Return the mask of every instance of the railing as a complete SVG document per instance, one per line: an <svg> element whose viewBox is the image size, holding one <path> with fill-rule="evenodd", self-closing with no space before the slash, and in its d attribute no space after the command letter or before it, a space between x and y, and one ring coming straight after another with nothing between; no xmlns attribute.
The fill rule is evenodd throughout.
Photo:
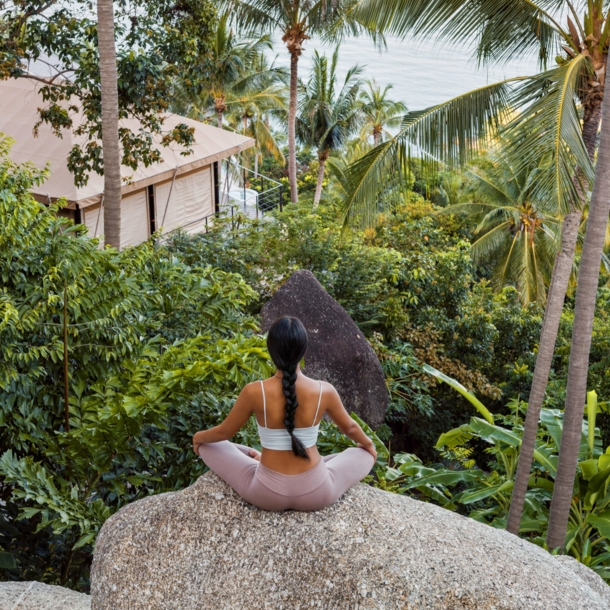
<svg viewBox="0 0 610 610"><path fill-rule="evenodd" d="M243 206L244 213L250 216L258 218L265 213L277 208L281 211L283 210L283 185L279 182L238 164L228 162L225 170L221 200L221 206L231 203Z"/></svg>

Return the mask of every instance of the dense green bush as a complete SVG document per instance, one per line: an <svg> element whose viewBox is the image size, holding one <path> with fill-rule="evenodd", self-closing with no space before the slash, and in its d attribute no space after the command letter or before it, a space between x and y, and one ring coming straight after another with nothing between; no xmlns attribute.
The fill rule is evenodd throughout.
<svg viewBox="0 0 610 610"><path fill-rule="evenodd" d="M456 511L489 525L504 529L506 525L523 431L526 403L517 399L509 401L506 415L493 417L477 400L450 378L444 377L445 381L460 391L480 412L483 417L472 417L469 422L441 435L436 444L442 463L424 465L418 457L407 453L392 455L392 464L383 471L378 471L376 485L397 493L406 493ZM608 410L610 403L598 403L596 393L590 391L584 421L565 548L567 553L594 570L605 580L610 581L610 446L605 449L596 423L598 412ZM519 534L546 548L545 541L563 426L563 411L556 409L542 408L533 464ZM486 460L474 460L473 441L484 444ZM436 371L434 375L444 376Z"/></svg>
<svg viewBox="0 0 610 610"><path fill-rule="evenodd" d="M254 319L244 311L255 294L239 276L205 266L189 266L152 242L118 253L112 249L100 250L97 242L83 235L84 229L57 215L60 204L45 209L28 194L28 189L45 177L31 166L16 166L8 160L8 140L1 140L0 145L0 419L0 541L4 565L16 566L0 573L5 578L34 579L86 588L93 541L102 521L123 505L149 494L186 487L205 470L192 451L190 437L195 430L216 424L225 416L242 385L271 371L262 338L254 334ZM243 439L253 435L246 428Z"/></svg>

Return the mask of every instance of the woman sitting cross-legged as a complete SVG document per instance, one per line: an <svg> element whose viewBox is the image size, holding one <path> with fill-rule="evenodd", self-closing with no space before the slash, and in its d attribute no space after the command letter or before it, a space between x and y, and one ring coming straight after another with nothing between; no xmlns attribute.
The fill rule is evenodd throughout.
<svg viewBox="0 0 610 610"><path fill-rule="evenodd" d="M349 417L335 389L331 384L306 377L300 370L299 364L306 352L308 334L298 318L283 317L275 322L268 332L267 347L278 371L272 378L246 385L228 416L221 424L208 430L197 432L193 437L193 449L215 473L228 483L245 500L262 509L276 511L290 509L308 511L321 509L333 503L348 489L365 477L373 467L377 457L374 445L356 422ZM326 412L341 431L359 445L341 453L320 457L316 445L319 423ZM227 442L246 422L253 412L256 416L262 448L262 454L250 448Z"/></svg>

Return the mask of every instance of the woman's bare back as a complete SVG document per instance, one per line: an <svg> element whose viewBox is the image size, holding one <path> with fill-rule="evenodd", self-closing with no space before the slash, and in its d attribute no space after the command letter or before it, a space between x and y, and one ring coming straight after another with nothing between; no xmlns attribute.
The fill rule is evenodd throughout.
<svg viewBox="0 0 610 610"><path fill-rule="evenodd" d="M334 389L329 383L322 382L322 394L319 411L314 423L320 393L320 382L307 377L299 372L295 386L298 403L295 415L295 428L306 428L319 423L325 411L325 389L327 395L330 388ZM291 475L300 474L317 465L321 458L315 445L307 449L309 460L295 455L292 450L275 450L263 448L261 462L264 466L281 473ZM286 400L283 392L282 379L278 374L263 382L266 396L266 427L274 429L284 429L285 407ZM253 406L254 413L259 424L265 427L262 392L259 385L258 399Z"/></svg>

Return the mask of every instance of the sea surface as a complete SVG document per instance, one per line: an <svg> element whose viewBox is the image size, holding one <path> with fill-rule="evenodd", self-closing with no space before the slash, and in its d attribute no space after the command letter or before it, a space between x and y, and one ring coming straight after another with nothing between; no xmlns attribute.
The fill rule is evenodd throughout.
<svg viewBox="0 0 610 610"><path fill-rule="evenodd" d="M410 110L420 110L440 103L479 87L511 77L532 75L539 71L536 59L531 56L521 58L502 66L484 67L479 68L470 49L444 43L402 41L397 39L388 39L386 50L378 51L369 38L350 38L341 43L339 49L339 74L342 79L350 67L358 63L364 67L364 79L373 78L381 85L393 84L390 98L405 102ZM325 46L317 39L305 41L305 51L299 62L299 77L306 81L314 50L331 55L335 46ZM276 64L289 67L288 53L279 36L275 40L274 51L277 55Z"/></svg>

